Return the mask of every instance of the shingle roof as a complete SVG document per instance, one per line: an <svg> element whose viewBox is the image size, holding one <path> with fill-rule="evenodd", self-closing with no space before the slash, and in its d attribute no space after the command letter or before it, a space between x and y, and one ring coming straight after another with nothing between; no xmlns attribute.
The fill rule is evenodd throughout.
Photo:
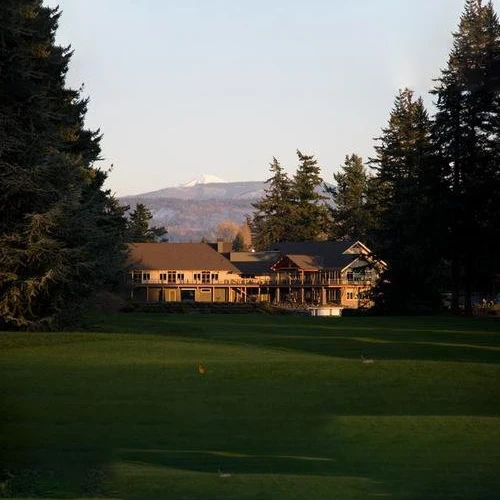
<svg viewBox="0 0 500 500"><path fill-rule="evenodd" d="M323 241L317 242L287 242L277 243L270 246L268 250L276 250L285 255L303 255L314 256L319 259L317 263L321 263L321 269L341 269L356 259L359 256L355 254L344 254L342 253L355 243L352 239L338 242L327 242Z"/></svg>
<svg viewBox="0 0 500 500"><path fill-rule="evenodd" d="M324 268L323 261L322 257L318 256L310 255L305 255L287 254L287 256L291 262L292 262L296 265L301 269L311 271L316 271Z"/></svg>
<svg viewBox="0 0 500 500"><path fill-rule="evenodd" d="M271 265L278 260L281 254L275 251L271 251L269 252L231 252L230 257L231 262L240 270L242 274L249 275L264 275L269 273Z"/></svg>
<svg viewBox="0 0 500 500"><path fill-rule="evenodd" d="M239 274L239 270L227 259L208 245L204 243L136 243L129 245L129 256L128 260L132 268L138 269L161 270L209 270L228 271Z"/></svg>

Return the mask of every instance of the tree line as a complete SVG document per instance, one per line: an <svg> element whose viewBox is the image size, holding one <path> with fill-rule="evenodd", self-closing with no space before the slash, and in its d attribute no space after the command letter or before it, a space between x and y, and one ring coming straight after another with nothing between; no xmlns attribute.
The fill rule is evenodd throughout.
<svg viewBox="0 0 500 500"><path fill-rule="evenodd" d="M273 243L286 240L359 239L367 243L378 257L390 264L376 294L378 306L385 311L403 312L436 309L440 304L439 292L450 290L452 294L452 309L458 310L461 297L466 312L471 314L473 291L491 295L495 293L500 274L497 255L500 237L500 25L492 3L479 0L467 0L456 32L446 68L442 70L431 92L435 99L435 114L430 116L421 98L408 88L398 91L387 123L376 140L374 157L365 162L358 154L347 155L339 172L333 175L335 186L324 189L332 197L329 203L318 189L322 184L316 160L298 151L299 164L295 175L290 179L277 159L273 157L264 197L255 204L250 222L255 248L264 249Z"/></svg>

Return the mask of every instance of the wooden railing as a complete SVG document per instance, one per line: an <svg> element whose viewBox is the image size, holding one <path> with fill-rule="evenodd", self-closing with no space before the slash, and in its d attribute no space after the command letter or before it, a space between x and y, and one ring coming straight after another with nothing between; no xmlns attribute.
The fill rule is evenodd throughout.
<svg viewBox="0 0 500 500"><path fill-rule="evenodd" d="M175 286L196 286L200 287L207 286L235 286L250 285L261 286L333 286L337 285L366 286L371 286L375 282L371 280L358 280L336 279L319 278L317 279L283 278L255 279L250 278L246 279L213 280L206 282L199 280L178 280L174 282L166 280L144 280L140 281L130 280L133 285L152 285Z"/></svg>

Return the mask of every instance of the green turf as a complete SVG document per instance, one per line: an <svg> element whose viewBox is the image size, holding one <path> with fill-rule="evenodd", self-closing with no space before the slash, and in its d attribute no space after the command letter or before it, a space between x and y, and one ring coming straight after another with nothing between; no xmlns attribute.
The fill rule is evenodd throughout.
<svg viewBox="0 0 500 500"><path fill-rule="evenodd" d="M363 499L369 498L486 500L500 498L500 323L495 319L416 318L319 318L255 315L204 315L125 314L89 318L89 333L0 334L0 441L2 448L0 496L59 498L102 497L133 499ZM361 363L361 353L375 361L370 364ZM202 362L208 371L201 376L196 369ZM218 469L232 474L219 478Z"/></svg>

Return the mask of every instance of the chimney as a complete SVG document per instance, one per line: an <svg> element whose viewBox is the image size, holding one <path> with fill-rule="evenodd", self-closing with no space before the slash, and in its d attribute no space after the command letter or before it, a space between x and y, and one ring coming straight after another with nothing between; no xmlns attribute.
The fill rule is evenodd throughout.
<svg viewBox="0 0 500 500"><path fill-rule="evenodd" d="M229 254L232 250L232 242L230 241L226 241L218 240L217 243L217 251L222 254Z"/></svg>

